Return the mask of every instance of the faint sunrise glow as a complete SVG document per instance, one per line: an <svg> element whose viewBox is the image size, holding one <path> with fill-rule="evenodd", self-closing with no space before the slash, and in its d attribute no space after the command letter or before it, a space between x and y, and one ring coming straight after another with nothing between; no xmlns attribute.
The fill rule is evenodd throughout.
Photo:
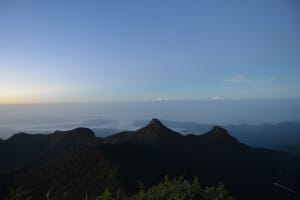
<svg viewBox="0 0 300 200"><path fill-rule="evenodd" d="M5 104L26 103L43 103L54 102L57 97L61 95L62 91L57 90L48 88L47 91L43 91L43 89L41 88L31 88L33 87L27 88L19 88L15 89L7 88L1 88L0 86L1 91L0 98L0 104Z"/></svg>

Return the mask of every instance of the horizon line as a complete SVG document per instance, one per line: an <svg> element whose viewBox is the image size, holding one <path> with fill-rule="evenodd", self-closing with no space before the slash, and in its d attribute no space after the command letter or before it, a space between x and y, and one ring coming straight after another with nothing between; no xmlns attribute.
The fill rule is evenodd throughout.
<svg viewBox="0 0 300 200"><path fill-rule="evenodd" d="M0 105L37 105L42 104L40 105L49 104L87 104L108 103L157 103L178 102L183 102L188 101L186 102L205 101L215 102L230 101L240 101L271 100L300 100L300 97L278 97L258 98L218 98L210 97L212 98L184 99L169 99L165 100L165 99L160 100L154 99L148 99L140 100L142 99L134 100L105 100L85 101L51 101L47 102L47 101L26 102L15 102L9 103L11 102L6 102L0 103Z"/></svg>

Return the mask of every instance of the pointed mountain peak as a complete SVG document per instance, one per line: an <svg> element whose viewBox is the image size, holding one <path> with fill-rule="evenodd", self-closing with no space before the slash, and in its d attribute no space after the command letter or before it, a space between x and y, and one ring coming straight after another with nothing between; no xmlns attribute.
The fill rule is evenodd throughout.
<svg viewBox="0 0 300 200"><path fill-rule="evenodd" d="M140 129L136 131L139 134L144 136L145 137L163 138L165 139L170 137L174 137L181 136L180 134L172 130L167 127L161 122L158 119L154 118L147 124L147 125Z"/></svg>
<svg viewBox="0 0 300 200"><path fill-rule="evenodd" d="M228 133L227 130L219 126L215 126L217 125L213 126L211 130L201 136L207 140L216 142L227 143L239 143L239 141L237 140Z"/></svg>
<svg viewBox="0 0 300 200"><path fill-rule="evenodd" d="M105 138L105 142L112 143L138 143L157 144L163 144L165 143L177 141L178 139L182 137L181 134L174 131L168 128L164 125L157 119L154 118L145 126L135 131L126 132L122 132L118 134Z"/></svg>
<svg viewBox="0 0 300 200"><path fill-rule="evenodd" d="M153 118L144 128L159 129L167 129L167 127L165 125L164 126L162 122L155 118Z"/></svg>
<svg viewBox="0 0 300 200"><path fill-rule="evenodd" d="M150 124L163 124L156 118L152 118L150 122Z"/></svg>
<svg viewBox="0 0 300 200"><path fill-rule="evenodd" d="M223 136L230 136L231 137L227 131L227 130L219 126L215 125L215 127L214 125L210 131L211 133L216 135Z"/></svg>

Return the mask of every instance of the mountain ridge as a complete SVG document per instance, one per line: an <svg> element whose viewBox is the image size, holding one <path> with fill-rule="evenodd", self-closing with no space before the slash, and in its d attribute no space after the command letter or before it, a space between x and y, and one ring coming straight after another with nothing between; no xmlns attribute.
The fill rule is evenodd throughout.
<svg viewBox="0 0 300 200"><path fill-rule="evenodd" d="M127 131L123 132L104 138L104 142L107 143L145 143L152 144L165 143L179 139L182 135L168 128L164 125L157 119L153 118L147 125L135 131Z"/></svg>
<svg viewBox="0 0 300 200"><path fill-rule="evenodd" d="M34 198L39 199L52 188L52 192L56 199L60 199L62 194L67 191L71 194L73 199L82 199L80 195L87 193L95 195L99 189L104 190L106 186L113 191L119 188L128 192L134 192L136 188L136 180L142 180L147 188L156 183L164 176L176 177L184 175L188 178L197 176L203 185L218 184L221 180L238 199L281 199L280 195L273 185L273 177L280 171L284 171L280 178L296 191L300 191L300 175L299 171L300 165L300 159L285 153L259 148L250 147L241 143L233 137L223 127L215 126L209 131L201 135L188 135L184 136L166 127L158 119L153 119L145 126L135 131L123 132L104 138L96 138L89 129L81 128L63 132L55 132L46 136L40 135L35 136L24 134L19 136L31 138L35 138L37 142L33 146L33 151L44 152L40 154L22 154L28 144L24 144L18 143L18 148L12 144L6 149L6 141L0 145L0 169L4 167L6 163L21 165L8 172L0 173L0 184L4 185L1 193L5 194L8 188L17 185L23 185L35 191ZM19 159L21 154L26 159L15 163L16 159L9 157L4 152L15 151L20 149L12 155ZM33 158L37 162L31 162ZM43 141L39 143L41 137Z"/></svg>
<svg viewBox="0 0 300 200"><path fill-rule="evenodd" d="M67 131L56 131L51 134L30 134L22 132L15 134L6 140L2 140L0 148L0 160L3 164L0 167L0 172L9 170L9 171L18 169L23 167L31 163L46 159L52 158L61 153L65 150L72 147L86 145L90 145L94 143L96 138L92 130L85 128L77 128Z"/></svg>

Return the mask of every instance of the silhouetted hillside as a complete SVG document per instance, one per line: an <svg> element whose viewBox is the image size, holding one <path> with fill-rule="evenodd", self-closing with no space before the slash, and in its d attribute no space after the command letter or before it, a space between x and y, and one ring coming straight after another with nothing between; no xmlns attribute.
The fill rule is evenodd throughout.
<svg viewBox="0 0 300 200"><path fill-rule="evenodd" d="M24 167L30 164L35 162L39 162L42 160L46 160L52 157L61 153L67 149L76 146L81 146L85 144L89 144L95 142L95 138L94 134L90 129L84 128L78 128L73 130L62 132L64 131L57 131L52 134L45 135L43 134L35 134L19 133L2 142L0 146L0 172L11 171Z"/></svg>
<svg viewBox="0 0 300 200"><path fill-rule="evenodd" d="M31 151L22 154L26 159L33 158L41 161L21 169L4 174L2 178L3 190L13 186L23 185L32 190L36 199L40 199L43 194L50 191L58 200L63 193L68 192L73 199L82 199L82 195L86 193L92 196L101 193L106 186L113 191L120 189L130 193L137 190L137 180L141 181L148 187L158 182L166 175L177 177L183 175L189 179L198 175L201 185L214 185L222 181L233 195L238 199L293 199L287 192L273 185L275 175L278 182L300 192L300 159L285 153L259 148L253 148L241 143L233 137L223 128L216 126L206 133L201 135L188 135L184 136L166 127L158 119L153 119L150 123L136 131L124 132L102 139L97 139L89 129L78 129L68 132L57 132L46 136L21 134L3 142L11 145L1 145L1 152L5 152L7 147L11 151L19 146L25 149L30 145ZM34 150L41 152L55 152L56 157L44 156L48 153L38 154L39 157L34 154ZM19 149L13 156L20 158ZM10 158L15 162L9 162L19 164L15 158Z"/></svg>
<svg viewBox="0 0 300 200"><path fill-rule="evenodd" d="M283 151L288 152L295 155L300 156L300 144L293 144L291 145L277 146L273 148Z"/></svg>
<svg viewBox="0 0 300 200"><path fill-rule="evenodd" d="M300 122L280 122L282 123L270 124L255 125L245 124L225 125L222 127L229 131L231 135L238 139L240 141L248 145L252 146L272 148L279 146L292 145L300 142ZM180 122L176 121L162 120L168 126L176 129L185 134L195 134L197 135L207 131L213 127L213 125L207 124L203 124L192 122ZM137 120L132 124L137 127L147 125L147 120Z"/></svg>
<svg viewBox="0 0 300 200"><path fill-rule="evenodd" d="M229 147L231 146L242 145L240 142L230 135L229 134L226 130L221 127L217 126L214 126L210 131L199 136L199 137L203 143L207 143L216 145L223 146L225 145Z"/></svg>
<svg viewBox="0 0 300 200"><path fill-rule="evenodd" d="M168 142L172 142L182 137L181 136L180 134L170 129L163 125L160 121L156 119L152 119L149 124L142 128L137 130L138 131L128 131L113 135L105 138L104 142L113 144L114 143L135 143L156 144L160 144Z"/></svg>
<svg viewBox="0 0 300 200"><path fill-rule="evenodd" d="M64 193L68 193L69 199L84 199L85 195L94 196L98 195L106 188L114 189L118 187L117 166L110 160L106 158L104 153L91 147L76 147L67 150L53 160L50 160L43 164L24 170L9 174L11 183L14 185L24 185L34 191L32 196L36 199L40 199L43 197L49 192L54 199L62 199Z"/></svg>

